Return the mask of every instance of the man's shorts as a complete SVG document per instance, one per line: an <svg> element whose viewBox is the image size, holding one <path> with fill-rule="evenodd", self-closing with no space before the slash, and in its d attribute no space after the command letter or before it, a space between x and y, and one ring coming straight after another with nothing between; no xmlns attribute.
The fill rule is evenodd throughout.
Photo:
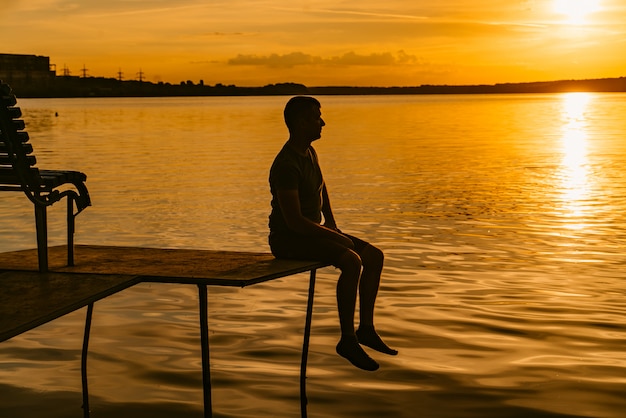
<svg viewBox="0 0 626 418"><path fill-rule="evenodd" d="M270 233L269 240L269 244L273 255L278 258L323 261L335 265L349 248L340 244L335 241L296 234L282 233ZM348 234L341 233L353 241L355 252L360 255L369 244L368 242Z"/></svg>

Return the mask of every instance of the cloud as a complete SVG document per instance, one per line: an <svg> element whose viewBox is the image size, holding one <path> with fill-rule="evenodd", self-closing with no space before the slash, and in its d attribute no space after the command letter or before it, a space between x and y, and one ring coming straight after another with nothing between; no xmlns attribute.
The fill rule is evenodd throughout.
<svg viewBox="0 0 626 418"><path fill-rule="evenodd" d="M280 67L285 67L290 68L299 65L308 65L321 62L321 58L299 52L294 52L292 53L283 55L273 54L266 56L250 55L240 54L236 57L228 60L228 65L246 65L257 66Z"/></svg>
<svg viewBox="0 0 626 418"><path fill-rule="evenodd" d="M420 62L416 56L408 54L403 51L399 51L396 55L388 52L363 55L352 52L343 53L343 55L326 58L312 55L301 52L294 52L282 55L278 54L264 55L250 55L240 54L235 57L228 60L229 65L263 66L274 68L291 68L297 66L309 65L338 66L383 66L409 64L414 64Z"/></svg>
<svg viewBox="0 0 626 418"><path fill-rule="evenodd" d="M335 57L331 58L327 61L333 64L342 65L366 65L370 66L379 65L392 65L396 63L395 57L390 53L376 53L368 55L360 55L353 52L349 52L339 57Z"/></svg>
<svg viewBox="0 0 626 418"><path fill-rule="evenodd" d="M427 19L427 17L408 14L387 12L380 12L364 10L335 9L315 8L308 8L304 10L308 13L354 16L369 18L385 18L407 20L416 20ZM276 10L296 12L301 12L302 9L290 7L275 7Z"/></svg>

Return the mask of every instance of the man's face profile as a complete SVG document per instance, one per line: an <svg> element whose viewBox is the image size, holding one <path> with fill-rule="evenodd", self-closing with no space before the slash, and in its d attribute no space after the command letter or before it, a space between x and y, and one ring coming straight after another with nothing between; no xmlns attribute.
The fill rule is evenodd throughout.
<svg viewBox="0 0 626 418"><path fill-rule="evenodd" d="M325 123L321 117L321 109L317 106L311 106L309 111L305 112L300 119L300 124L302 131L307 137L307 139L316 140L320 138L321 136L322 127L325 126Z"/></svg>

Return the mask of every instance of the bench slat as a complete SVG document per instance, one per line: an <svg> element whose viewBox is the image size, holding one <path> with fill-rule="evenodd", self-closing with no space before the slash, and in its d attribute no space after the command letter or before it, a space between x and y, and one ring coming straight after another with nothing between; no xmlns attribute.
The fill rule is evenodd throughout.
<svg viewBox="0 0 626 418"><path fill-rule="evenodd" d="M80 182L85 182L87 177L85 174L77 171L65 170L40 170L36 168L31 168L30 171L32 175L40 177L41 181L40 187L41 191L48 191L61 185L66 184ZM0 185L21 185L21 183L13 168L0 166Z"/></svg>
<svg viewBox="0 0 626 418"><path fill-rule="evenodd" d="M12 164L12 159L5 153L1 153L1 150L0 152L0 166L11 166ZM31 155L27 155L26 158L27 164L32 167L36 165L36 157Z"/></svg>
<svg viewBox="0 0 626 418"><path fill-rule="evenodd" d="M13 185L21 185L20 179L13 168L4 166L0 166L0 184ZM40 177L40 170L35 167L29 168L29 173L31 176Z"/></svg>
<svg viewBox="0 0 626 418"><path fill-rule="evenodd" d="M33 149L32 144L28 143L22 143L22 150L25 155L29 155L29 154L33 153ZM8 155L8 148L4 142L0 141L0 154Z"/></svg>
<svg viewBox="0 0 626 418"><path fill-rule="evenodd" d="M14 117L13 122L13 126L14 126L16 131L23 131L25 128L26 130L26 125L22 119L15 119Z"/></svg>
<svg viewBox="0 0 626 418"><path fill-rule="evenodd" d="M7 110L8 113L10 118L15 119L22 117L21 107L8 107Z"/></svg>
<svg viewBox="0 0 626 418"><path fill-rule="evenodd" d="M30 138L27 132L25 131L19 131L15 133L16 137L16 138L19 142L24 143L28 142ZM1 129L0 131L0 135L4 135L4 134ZM0 143L5 144L4 140L0 140Z"/></svg>
<svg viewBox="0 0 626 418"><path fill-rule="evenodd" d="M13 120L13 126L14 126L16 131L21 131L25 129L25 125L24 121L20 119L12 118Z"/></svg>
<svg viewBox="0 0 626 418"><path fill-rule="evenodd" d="M24 143L28 142L30 138L28 133L24 131L19 131L21 132L16 132L16 136L19 141L23 143Z"/></svg>
<svg viewBox="0 0 626 418"><path fill-rule="evenodd" d="M2 97L2 101L5 105L6 106L15 106L17 103L17 99L15 95L13 94L4 94L4 91L3 93Z"/></svg>
<svg viewBox="0 0 626 418"><path fill-rule="evenodd" d="M12 120L12 124L16 132L17 131L21 131L25 129L25 124L24 120L20 119L18 119L17 113L13 112L14 113L9 115ZM19 108L14 108L12 109L17 109L19 114L21 114L21 112Z"/></svg>

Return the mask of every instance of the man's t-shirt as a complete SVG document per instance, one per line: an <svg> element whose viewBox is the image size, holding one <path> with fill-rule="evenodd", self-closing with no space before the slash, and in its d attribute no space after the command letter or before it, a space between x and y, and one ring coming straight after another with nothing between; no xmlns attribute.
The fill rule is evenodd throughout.
<svg viewBox="0 0 626 418"><path fill-rule="evenodd" d="M286 144L275 158L270 171L269 180L272 197L271 205L272 209L269 219L269 227L271 233L291 232L284 219L277 197L276 190L298 190L302 215L315 223L321 223L322 217L321 211L322 207L322 201L323 179L316 152L313 147L309 147L305 155L301 155Z"/></svg>

